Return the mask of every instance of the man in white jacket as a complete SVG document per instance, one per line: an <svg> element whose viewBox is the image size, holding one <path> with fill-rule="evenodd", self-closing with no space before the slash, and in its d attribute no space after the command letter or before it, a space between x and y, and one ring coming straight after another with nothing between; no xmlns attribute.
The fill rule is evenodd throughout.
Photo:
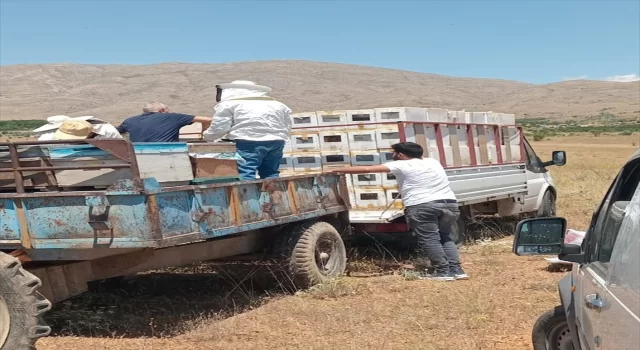
<svg viewBox="0 0 640 350"><path fill-rule="evenodd" d="M289 138L292 125L290 114L292 109L266 95L271 91L269 87L258 85L250 81L235 81L228 84L216 85L217 91L215 111L210 127L203 132L203 139L210 142L223 138L231 140L235 142L238 154L244 159L238 162L238 172L242 180L256 180L256 171L261 179L279 177L279 169L285 143Z"/></svg>

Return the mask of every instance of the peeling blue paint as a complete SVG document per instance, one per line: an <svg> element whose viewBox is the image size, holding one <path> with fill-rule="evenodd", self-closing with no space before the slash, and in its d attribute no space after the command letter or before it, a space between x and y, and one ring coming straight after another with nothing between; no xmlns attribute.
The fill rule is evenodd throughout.
<svg viewBox="0 0 640 350"><path fill-rule="evenodd" d="M0 198L0 240L19 240L22 233L13 199L21 201L25 211L28 232L34 249L81 249L101 247L118 248L130 248L161 247L219 237L281 224L304 220L344 211L348 208L348 195L340 192L339 175L318 175L306 177L281 178L275 180L161 188L154 179L144 179L141 186L132 181L120 181L115 189L104 191L16 194L13 198L5 195Z"/></svg>
<svg viewBox="0 0 640 350"><path fill-rule="evenodd" d="M12 199L0 199L0 240L18 240L20 237L20 227L18 219L15 213L14 203Z"/></svg>

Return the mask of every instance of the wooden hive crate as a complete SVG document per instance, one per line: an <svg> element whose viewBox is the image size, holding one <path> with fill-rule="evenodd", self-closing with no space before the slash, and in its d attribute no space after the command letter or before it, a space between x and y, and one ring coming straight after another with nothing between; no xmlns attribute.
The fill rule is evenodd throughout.
<svg viewBox="0 0 640 350"><path fill-rule="evenodd" d="M195 123L182 127L179 131L179 140L187 142L192 141L196 141L204 139L202 135L203 131L202 124L198 122L193 122Z"/></svg>
<svg viewBox="0 0 640 350"><path fill-rule="evenodd" d="M133 178L129 168L111 169L108 165L127 164L124 161L96 147L89 145L62 146L48 146L52 164L56 166L71 166L104 165L103 169L69 170L55 170L55 177L60 187L89 187L104 188L112 185L115 181ZM134 143L134 148L141 178L155 178L162 186L171 186L188 184L193 178L191 164L186 143Z"/></svg>
<svg viewBox="0 0 640 350"><path fill-rule="evenodd" d="M193 170L193 175L195 179L230 179L234 180L238 178L237 160L233 158L236 153L236 146L232 143L200 143L198 144L189 144L189 150L190 158Z"/></svg>

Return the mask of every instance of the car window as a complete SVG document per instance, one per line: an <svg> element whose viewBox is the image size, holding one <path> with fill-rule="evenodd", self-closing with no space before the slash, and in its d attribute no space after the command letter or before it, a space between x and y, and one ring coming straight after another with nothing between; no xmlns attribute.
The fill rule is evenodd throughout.
<svg viewBox="0 0 640 350"><path fill-rule="evenodd" d="M619 230L612 256L610 269L610 283L620 289L625 289L628 291L635 291L635 295L627 293L619 293L618 297L625 302L628 306L636 305L636 314L638 314L638 306L640 306L640 266L640 222L640 186L638 186L635 194L625 209L626 214Z"/></svg>
<svg viewBox="0 0 640 350"><path fill-rule="evenodd" d="M541 163L541 161L535 153L533 149L525 138L524 141L524 145L527 161L527 168L531 171L533 171L538 172L542 170Z"/></svg>
<svg viewBox="0 0 640 350"><path fill-rule="evenodd" d="M621 171L611 187L607 195L601 205L595 218L591 225L588 249L588 260L596 272L604 278L608 270L611 257L616 239L624 218L626 214L626 210L640 182L640 158L626 165Z"/></svg>

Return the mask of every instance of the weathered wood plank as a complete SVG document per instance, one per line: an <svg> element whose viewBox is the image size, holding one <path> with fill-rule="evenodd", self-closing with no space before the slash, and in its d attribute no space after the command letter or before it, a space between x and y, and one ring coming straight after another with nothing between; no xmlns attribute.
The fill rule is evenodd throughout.
<svg viewBox="0 0 640 350"><path fill-rule="evenodd" d="M451 125L448 127L449 131L450 146L452 147L453 159L454 166L462 166L461 154L460 145L458 137L458 127L454 125Z"/></svg>
<svg viewBox="0 0 640 350"><path fill-rule="evenodd" d="M190 143L188 145L189 153L236 153L236 148L235 144L231 143Z"/></svg>
<svg viewBox="0 0 640 350"><path fill-rule="evenodd" d="M505 148L506 154L503 154L505 163L506 162L512 162L514 161L513 156L513 152L512 152L510 136L509 127L505 126L501 128L502 130L501 134Z"/></svg>
<svg viewBox="0 0 640 350"><path fill-rule="evenodd" d="M430 150L429 150L427 134L424 124L413 124L413 125L415 132L416 143L420 145L423 148L425 157L430 157Z"/></svg>
<svg viewBox="0 0 640 350"><path fill-rule="evenodd" d="M181 141L200 140L204 137L202 137L203 128L201 123L197 122L192 124L182 127L179 132L179 138Z"/></svg>
<svg viewBox="0 0 640 350"><path fill-rule="evenodd" d="M487 143L488 141L486 133L486 129L485 126L477 126L478 141L480 157L480 164L485 164L483 165L489 164L489 160Z"/></svg>

